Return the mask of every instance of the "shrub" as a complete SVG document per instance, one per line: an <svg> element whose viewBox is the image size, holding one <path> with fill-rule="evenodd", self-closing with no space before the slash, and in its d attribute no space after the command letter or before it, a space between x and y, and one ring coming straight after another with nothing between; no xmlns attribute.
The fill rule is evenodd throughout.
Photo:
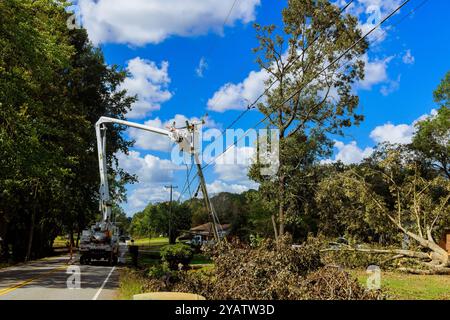
<svg viewBox="0 0 450 320"><path fill-rule="evenodd" d="M167 263L168 267L172 270L178 270L179 263L183 265L183 267L187 267L189 264L193 256L193 250L189 246L184 244L179 243L174 245L168 245L163 247L160 252L161 258L164 263Z"/></svg>
<svg viewBox="0 0 450 320"><path fill-rule="evenodd" d="M338 267L326 266L308 275L306 280L307 292L307 299L322 300L379 300L384 298L383 294L379 291L370 291L361 286L357 280L349 275L346 271Z"/></svg>
<svg viewBox="0 0 450 320"><path fill-rule="evenodd" d="M319 250L310 244L305 244L297 248L292 248L292 238L285 236L277 242L271 239L264 240L255 249L240 243L222 243L213 254L213 258L215 265L213 299L250 299L254 300L261 299L298 299L304 295L303 276L312 271L316 270L321 266Z"/></svg>
<svg viewBox="0 0 450 320"><path fill-rule="evenodd" d="M277 242L270 239L264 240L256 247L236 242L230 243L223 242L208 252L214 262L214 268L207 270L174 272L164 268L150 271L151 289L156 290L186 292L199 294L210 300L264 300L345 299L379 299L383 297L380 292L371 292L364 289L355 278L338 267L327 267L322 264L318 241L309 241L299 246L293 247L291 237L285 236ZM160 275L172 273L170 277Z"/></svg>
<svg viewBox="0 0 450 320"><path fill-rule="evenodd" d="M202 273L185 272L180 275L180 281L176 283L173 289L177 291L192 292L202 295L209 299L274 300L333 299L380 299L380 294L367 291L353 278L347 273L338 268L323 267L320 258L318 242L308 242L293 249L291 239L286 236L276 242L272 240L265 240L256 248L236 243L223 243L212 254L216 266L213 271Z"/></svg>

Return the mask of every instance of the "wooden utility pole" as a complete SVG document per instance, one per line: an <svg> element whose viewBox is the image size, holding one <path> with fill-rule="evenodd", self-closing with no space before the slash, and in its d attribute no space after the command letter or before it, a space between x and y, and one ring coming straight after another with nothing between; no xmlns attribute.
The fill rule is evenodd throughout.
<svg viewBox="0 0 450 320"><path fill-rule="evenodd" d="M173 193L173 189L179 188L178 187L178 186L169 185L164 187L170 189L170 194L169 211L169 242L170 244L172 231L171 229L172 211Z"/></svg>

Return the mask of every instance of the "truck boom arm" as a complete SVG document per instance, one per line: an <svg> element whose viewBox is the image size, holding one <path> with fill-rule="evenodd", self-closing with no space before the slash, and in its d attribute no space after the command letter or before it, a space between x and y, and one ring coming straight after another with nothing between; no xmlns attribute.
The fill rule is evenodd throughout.
<svg viewBox="0 0 450 320"><path fill-rule="evenodd" d="M111 214L111 206L112 206L110 197L107 173L106 150L106 130L105 123L111 123L118 124L127 126L170 137L174 135L170 131L158 128L148 126L123 120L106 117L101 117L95 125L97 141L97 145L100 176L100 187L99 191L100 197L100 210L103 216L103 221L109 221Z"/></svg>
<svg viewBox="0 0 450 320"><path fill-rule="evenodd" d="M193 135L195 131L195 125L191 126L192 130L189 130L189 124L186 129L177 129L173 127L168 130L149 126L124 120L105 117L101 117L95 125L96 132L100 177L100 187L99 191L100 197L100 210L103 216L103 221L109 222L111 217L112 202L110 196L107 172L106 149L106 129L105 124L110 123L128 126L131 127L166 136L175 143L179 145L181 151L194 155L198 170L202 190L205 200L207 208L211 215L212 219L214 236L220 242L218 231L218 220L209 198L202 170L202 166L200 165L198 153L194 145L195 144Z"/></svg>

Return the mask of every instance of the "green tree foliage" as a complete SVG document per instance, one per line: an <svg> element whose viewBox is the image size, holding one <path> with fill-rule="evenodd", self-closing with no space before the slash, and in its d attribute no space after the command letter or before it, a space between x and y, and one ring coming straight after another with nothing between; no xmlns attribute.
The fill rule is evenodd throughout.
<svg viewBox="0 0 450 320"><path fill-rule="evenodd" d="M441 107L445 107L450 108L450 71L448 71L438 87L434 93L434 99L437 104Z"/></svg>
<svg viewBox="0 0 450 320"><path fill-rule="evenodd" d="M434 93L434 97L435 101L440 107L437 112L437 115L428 118L417 123L416 126L417 131L414 137L412 144L413 149L419 151L432 165L437 167L447 178L450 178L450 72L448 72Z"/></svg>
<svg viewBox="0 0 450 320"><path fill-rule="evenodd" d="M141 212L135 214L131 222L130 229L131 234L135 237L156 237L162 235L168 236L170 227L173 244L176 238L181 235L182 232L190 229L191 225L192 213L190 208L187 203L180 204L176 202L172 202L172 214L170 214L170 202L163 202L165 203L150 204Z"/></svg>
<svg viewBox="0 0 450 320"><path fill-rule="evenodd" d="M250 190L240 194L234 194L226 192L220 193L210 198L221 224L231 224L231 229L230 236L239 238L244 241L248 241L250 235L262 237L270 236L272 228L271 215L264 206L264 200L256 190ZM192 226L200 225L210 221L210 217L206 209L202 199L193 198L185 202L192 212Z"/></svg>
<svg viewBox="0 0 450 320"><path fill-rule="evenodd" d="M161 249L160 254L162 262L168 264L169 269L174 270L179 270L179 264L182 264L186 269L190 262L193 257L194 253L193 249L189 246L181 243L177 243L179 244L167 245Z"/></svg>
<svg viewBox="0 0 450 320"><path fill-rule="evenodd" d="M66 3L62 1L42 0L38 1L24 0L6 0L0 2L0 197L0 235L4 240L4 246L11 245L14 259L19 260L42 256L50 250L53 239L59 232L66 232L72 235L83 228L94 218L98 208L98 187L99 183L94 124L101 115L123 118L135 99L126 97L126 92L116 90L126 75L115 67L107 66L100 51L90 44L85 30L69 30L66 23L69 16L65 11ZM133 179L118 168L114 169L115 160L114 153L120 150L126 153L130 144L119 135L123 128L110 128L108 140L108 161L112 180L118 175L117 187L113 192L116 198L121 198L122 184Z"/></svg>
<svg viewBox="0 0 450 320"><path fill-rule="evenodd" d="M111 220L114 221L119 228L121 234L128 234L130 230L130 227L132 219L131 217L127 217L126 214L122 208L116 205L112 207L112 216Z"/></svg>
<svg viewBox="0 0 450 320"><path fill-rule="evenodd" d="M330 64L361 38L361 33L357 25L357 18L350 15L341 15L338 7L326 0L294 0L288 2L288 7L282 11L283 27L278 29L273 25L263 27L256 25L257 37L261 45L254 50L259 54L257 61L261 68L269 74L267 100L258 105L259 110L267 117L267 126L279 128L280 154L280 167L275 179L266 179L253 175L253 178L262 184L262 190L270 192L268 196L276 202L277 211L273 214L279 227L276 233L284 234L286 224L299 219L291 215L299 213L296 207L301 206L302 198L309 198L308 194L299 194L298 186L293 188L292 178L307 165L312 162L308 156L315 156L324 152L324 147L330 146L326 138L327 133L341 134L342 129L362 120L362 116L355 113L359 100L352 90L352 85L358 80L364 78L364 63L360 58L365 52L368 46L365 41L359 41L338 63ZM273 81L277 81L277 85L269 86Z"/></svg>

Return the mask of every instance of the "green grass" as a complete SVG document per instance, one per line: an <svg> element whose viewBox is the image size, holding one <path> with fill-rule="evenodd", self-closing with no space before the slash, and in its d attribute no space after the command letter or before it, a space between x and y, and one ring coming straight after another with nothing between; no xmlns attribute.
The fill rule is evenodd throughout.
<svg viewBox="0 0 450 320"><path fill-rule="evenodd" d="M133 300L133 295L143 293L145 286L145 282L143 277L139 273L128 268L124 268L124 269L120 271L120 282L119 286L118 295L119 299L124 300Z"/></svg>
<svg viewBox="0 0 450 320"><path fill-rule="evenodd" d="M381 277L381 283L382 289L386 291L389 299L398 300L450 300L450 276L440 275L418 275L406 274L395 272L382 272ZM351 270L350 272L355 275L362 284L365 285L368 276L365 271L359 270Z"/></svg>
<svg viewBox="0 0 450 320"><path fill-rule="evenodd" d="M199 254L194 254L194 256L192 260L191 261L191 265L195 265L202 264L200 265L207 264L211 264L212 266L212 261L204 256L205 255Z"/></svg>
<svg viewBox="0 0 450 320"><path fill-rule="evenodd" d="M53 248L66 248L68 243L68 240L63 236L60 236L56 237L53 243Z"/></svg>
<svg viewBox="0 0 450 320"><path fill-rule="evenodd" d="M169 241L167 237L162 237L158 238L150 238L134 239L134 244L140 246L156 247L165 245L169 243Z"/></svg>

